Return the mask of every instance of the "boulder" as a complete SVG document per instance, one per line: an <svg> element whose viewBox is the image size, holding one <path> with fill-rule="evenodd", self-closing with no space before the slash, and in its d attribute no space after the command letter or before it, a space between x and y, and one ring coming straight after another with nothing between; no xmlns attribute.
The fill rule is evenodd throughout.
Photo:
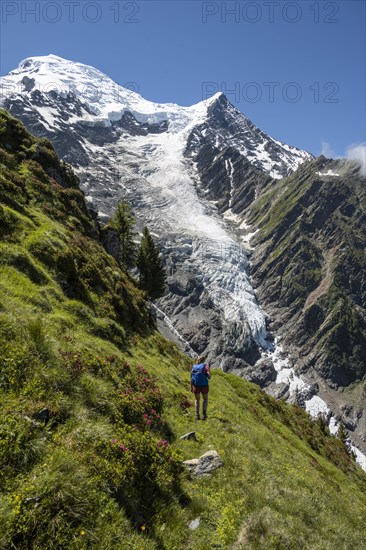
<svg viewBox="0 0 366 550"><path fill-rule="evenodd" d="M210 450L200 457L182 462L183 464L194 476L198 477L202 477L210 475L211 473L224 464L217 451L215 450Z"/></svg>
<svg viewBox="0 0 366 550"><path fill-rule="evenodd" d="M43 409L33 414L33 418L37 421L42 421L46 424L47 424L50 418L50 412L48 408L43 408Z"/></svg>
<svg viewBox="0 0 366 550"><path fill-rule="evenodd" d="M180 437L181 440L193 440L197 441L196 433L193 431L194 432L189 432Z"/></svg>
<svg viewBox="0 0 366 550"><path fill-rule="evenodd" d="M289 396L289 385L285 383L282 382L278 384L274 383L273 383L263 389L266 393L275 398L278 399L283 398L281 399L287 400Z"/></svg>
<svg viewBox="0 0 366 550"><path fill-rule="evenodd" d="M184 461L183 464L191 473L194 473L198 465L199 459L197 458L193 459L192 459Z"/></svg>
<svg viewBox="0 0 366 550"><path fill-rule="evenodd" d="M257 362L252 370L247 374L245 372L245 376L249 381L258 385L263 388L269 385L277 379L277 373L270 359L264 358Z"/></svg>
<svg viewBox="0 0 366 550"><path fill-rule="evenodd" d="M198 529L197 528L200 526L201 520L199 517L193 520L188 524L188 528L192 530Z"/></svg>

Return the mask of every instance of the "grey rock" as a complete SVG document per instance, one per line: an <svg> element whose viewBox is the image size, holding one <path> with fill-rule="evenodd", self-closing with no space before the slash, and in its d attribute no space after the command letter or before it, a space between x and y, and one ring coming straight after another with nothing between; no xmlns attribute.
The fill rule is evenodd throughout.
<svg viewBox="0 0 366 550"><path fill-rule="evenodd" d="M188 528L192 530L198 529L197 528L200 526L201 520L199 517L193 520L188 524Z"/></svg>
<svg viewBox="0 0 366 550"><path fill-rule="evenodd" d="M266 388L265 386L264 391L271 396L277 399L281 399L287 400L289 396L289 385L284 383L277 384L273 383L271 383Z"/></svg>
<svg viewBox="0 0 366 550"><path fill-rule="evenodd" d="M343 422L346 429L353 432L355 429L357 425L357 422L354 420L346 418L343 418Z"/></svg>
<svg viewBox="0 0 366 550"><path fill-rule="evenodd" d="M42 425L40 422L38 422L26 415L25 415L22 417L34 427L38 427Z"/></svg>
<svg viewBox="0 0 366 550"><path fill-rule="evenodd" d="M262 388L267 386L276 380L277 374L272 362L270 359L264 358L266 359L262 359L256 363L253 369L250 373L245 375L248 380L258 385Z"/></svg>
<svg viewBox="0 0 366 550"><path fill-rule="evenodd" d="M344 415L349 416L352 414L353 410L353 406L348 404L344 404L346 405L341 406L341 410Z"/></svg>
<svg viewBox="0 0 366 550"><path fill-rule="evenodd" d="M189 432L180 437L181 440L193 440L197 441L196 432L192 431L193 432Z"/></svg>
<svg viewBox="0 0 366 550"><path fill-rule="evenodd" d="M182 462L183 464L194 476L199 477L204 477L209 475L224 464L217 451L215 450L210 450L200 457Z"/></svg>
<svg viewBox="0 0 366 550"><path fill-rule="evenodd" d="M183 465L192 473L194 473L199 461L198 457L194 459L190 459L183 462Z"/></svg>
<svg viewBox="0 0 366 550"><path fill-rule="evenodd" d="M47 424L50 418L50 412L48 408L44 408L41 410L33 414L33 418L34 418L37 420L45 422L45 424Z"/></svg>
<svg viewBox="0 0 366 550"><path fill-rule="evenodd" d="M319 388L317 384L309 384L309 386L306 386L301 392L303 399L307 401L308 400L309 400L314 396L318 394Z"/></svg>
<svg viewBox="0 0 366 550"><path fill-rule="evenodd" d="M21 82L25 91L30 91L34 88L35 84L35 80L26 76L21 80Z"/></svg>

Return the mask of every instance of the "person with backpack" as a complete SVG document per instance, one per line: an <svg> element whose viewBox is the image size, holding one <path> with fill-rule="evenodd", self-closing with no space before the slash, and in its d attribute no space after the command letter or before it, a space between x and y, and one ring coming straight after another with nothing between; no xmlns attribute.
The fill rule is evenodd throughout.
<svg viewBox="0 0 366 550"><path fill-rule="evenodd" d="M207 416L208 397L209 387L209 379L211 378L211 374L209 366L205 362L205 356L198 356L194 363L192 367L191 374L191 390L195 397L195 403L196 419L200 419L200 394L202 394L203 402L203 420L206 420Z"/></svg>

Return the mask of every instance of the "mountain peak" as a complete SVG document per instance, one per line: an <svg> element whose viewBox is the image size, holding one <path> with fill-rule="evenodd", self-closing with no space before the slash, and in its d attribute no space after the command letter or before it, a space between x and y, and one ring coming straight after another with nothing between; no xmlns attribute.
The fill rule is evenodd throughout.
<svg viewBox="0 0 366 550"><path fill-rule="evenodd" d="M211 97L191 106L182 106L172 103L157 103L145 99L136 91L121 86L104 73L91 66L65 59L55 54L29 57L20 62L17 68L1 79L3 105L12 101L29 102L35 107L33 94L36 90L42 93L43 105L49 105L46 112L41 104L36 107L38 111L37 120L45 120L44 127L61 127L67 112L70 108L58 100L74 97L78 107L68 113L68 120L73 124L80 123L95 126L109 127L114 123L120 121L127 111L139 124L166 125L170 134L184 132L186 137L194 127L198 127L210 120L209 126L215 129L214 142L221 143L220 135L224 129L228 135L222 144L234 146L262 169L276 177L280 177L287 173L287 169L296 169L299 163L312 157L311 155L276 141L257 129L246 116L233 106L223 92L218 92ZM49 96L50 92L56 93L57 99L52 100ZM258 154L251 154L257 148ZM234 134L241 137L234 139ZM53 113L50 117L50 107Z"/></svg>
<svg viewBox="0 0 366 550"><path fill-rule="evenodd" d="M209 97L202 101L207 104L211 104L215 103L219 101L226 100L227 102L227 99L224 93L222 92L218 92L216 93L210 97Z"/></svg>
<svg viewBox="0 0 366 550"><path fill-rule="evenodd" d="M11 96L23 100L37 90L46 95L52 91L65 99L70 94L76 97L83 111L82 119L87 123L108 126L122 118L128 110L139 123L155 124L169 123L169 132L175 132L188 128L193 124L199 124L207 117L209 109L223 100L227 101L223 93L218 93L207 99L191 106L182 106L172 103L156 103L145 99L136 91L121 86L104 73L91 66L65 59L54 54L43 56L36 56L27 58L20 62L17 68L0 79L4 98Z"/></svg>
<svg viewBox="0 0 366 550"><path fill-rule="evenodd" d="M30 72L34 70L38 71L41 67L46 68L46 66L55 68L56 65L66 65L70 67L73 63L72 61L63 58L59 56L51 54L44 56L33 56L26 58L20 62L17 68L13 70L8 74L13 75Z"/></svg>

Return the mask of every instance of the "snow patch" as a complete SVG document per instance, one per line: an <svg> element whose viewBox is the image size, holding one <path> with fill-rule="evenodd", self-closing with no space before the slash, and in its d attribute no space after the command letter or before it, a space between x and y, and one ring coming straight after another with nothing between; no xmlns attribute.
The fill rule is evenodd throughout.
<svg viewBox="0 0 366 550"><path fill-rule="evenodd" d="M317 171L316 174L322 176L340 176L340 174L329 169L327 172L321 172Z"/></svg>
<svg viewBox="0 0 366 550"><path fill-rule="evenodd" d="M290 397L294 397L297 393L306 393L311 387L309 383L295 373L295 369L291 366L289 358L285 354L282 346L275 340L274 344L267 343L267 350L263 352L263 356L270 358L277 373L276 384L284 383L288 385L288 389ZM323 416L329 427L330 433L334 435L338 432L339 425L330 410L326 402L317 395L313 395L310 399L305 400L305 409L313 419L317 419L319 415ZM349 447L355 454L357 463L366 471L366 457L349 439L347 442Z"/></svg>
<svg viewBox="0 0 366 550"><path fill-rule="evenodd" d="M226 171L228 175L230 184L230 190L229 205L229 209L231 209L232 205L234 192L233 173L234 170L233 165L231 159L227 159L226 161L225 159L225 165Z"/></svg>
<svg viewBox="0 0 366 550"><path fill-rule="evenodd" d="M230 208L223 213L223 218L234 222L239 224L241 220L240 221L240 216L232 212L231 208Z"/></svg>

